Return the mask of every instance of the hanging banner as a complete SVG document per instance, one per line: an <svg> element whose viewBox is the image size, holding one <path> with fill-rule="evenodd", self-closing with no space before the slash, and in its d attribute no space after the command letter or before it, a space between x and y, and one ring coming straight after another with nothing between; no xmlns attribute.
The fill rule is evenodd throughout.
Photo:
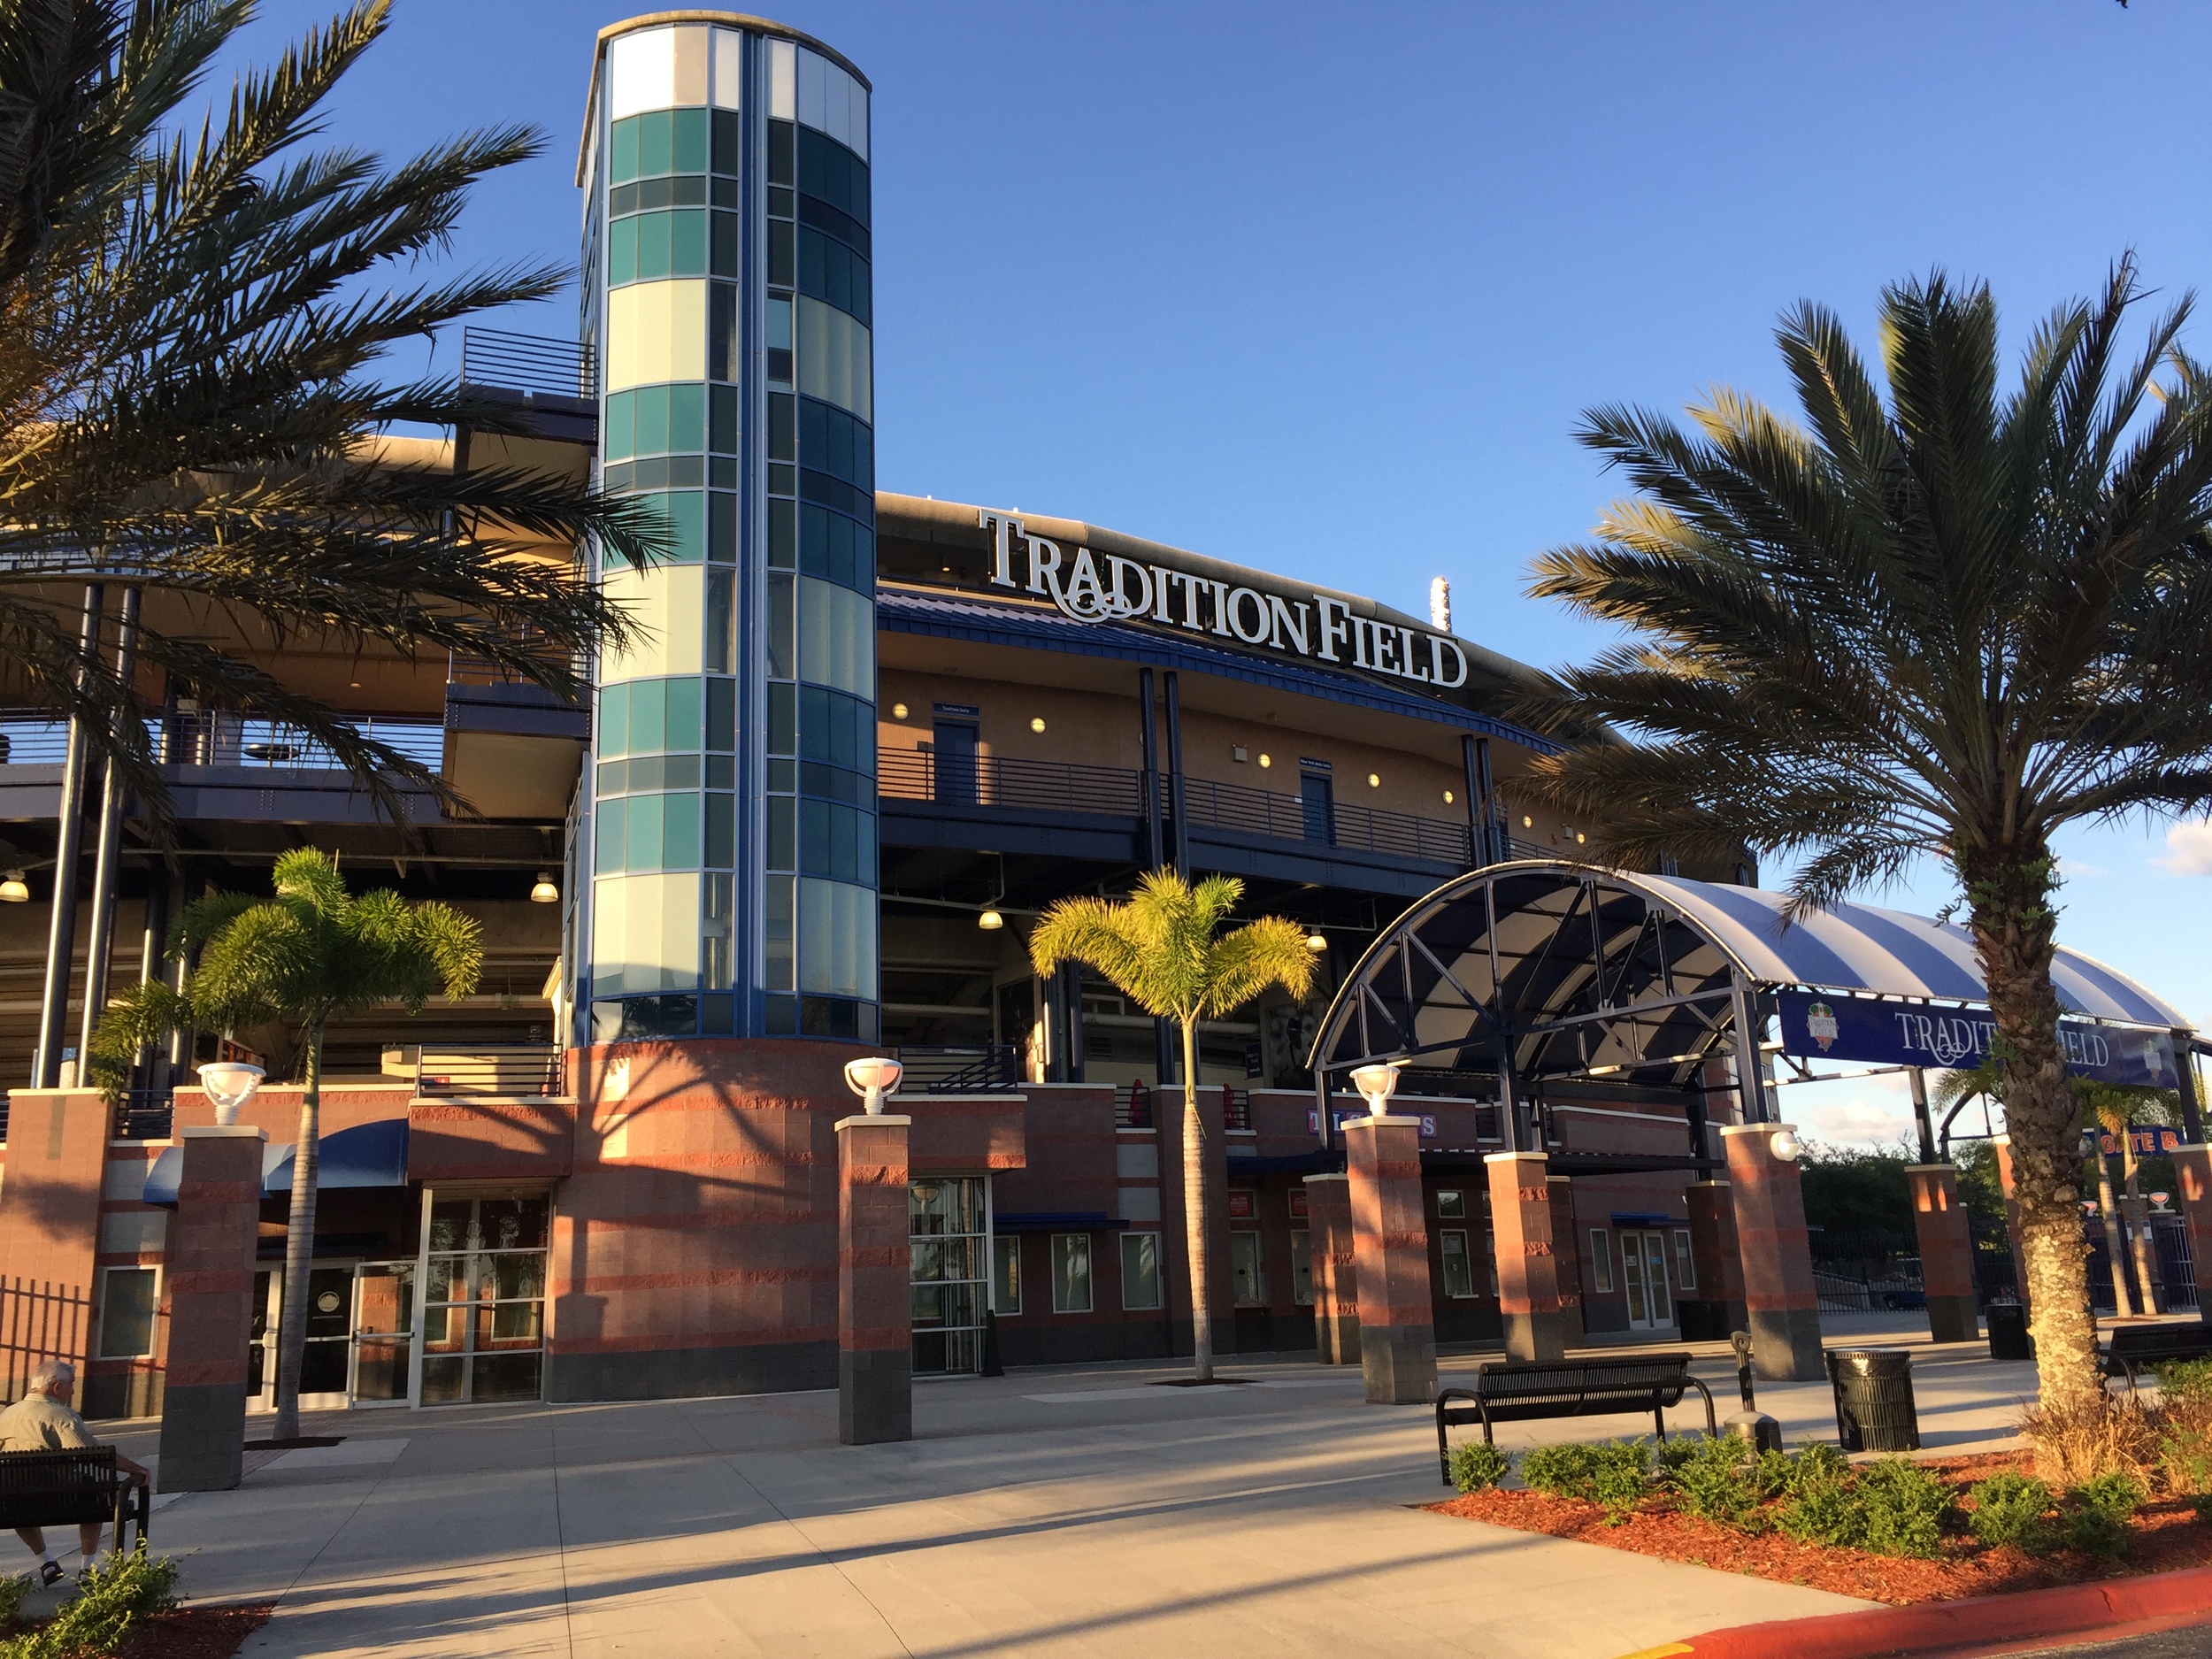
<svg viewBox="0 0 2212 1659"><path fill-rule="evenodd" d="M1945 1069L1971 1069L1989 1054L1994 1037L1994 1018L1986 1010L1943 1008L1786 989L1778 994L1783 1051L1799 1057ZM2174 1088L2178 1082L2170 1033L2105 1025L2076 1019L2061 1019L2058 1033L2072 1075L2108 1082Z"/></svg>
<svg viewBox="0 0 2212 1659"><path fill-rule="evenodd" d="M2127 1128L2127 1137L2132 1150L2138 1156L2170 1156L2183 1145L2179 1130L2163 1125L2130 1124ZM2087 1156L2093 1150L2108 1157L2116 1156L2120 1149L2118 1140L2112 1133L2101 1130L2084 1130L2083 1134L2083 1153Z"/></svg>

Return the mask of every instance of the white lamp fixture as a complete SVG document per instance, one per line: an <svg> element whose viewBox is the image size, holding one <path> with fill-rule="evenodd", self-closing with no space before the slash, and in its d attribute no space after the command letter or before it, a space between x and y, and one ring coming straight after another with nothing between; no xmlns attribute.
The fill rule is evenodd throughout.
<svg viewBox="0 0 2212 1659"><path fill-rule="evenodd" d="M864 1112L868 1115L881 1115L885 1098L897 1091L902 1072L902 1063L886 1056L869 1056L849 1061L843 1070L849 1088L863 1098Z"/></svg>
<svg viewBox="0 0 2212 1659"><path fill-rule="evenodd" d="M1307 936L1304 942L1309 950L1317 954L1325 951L1327 948L1328 941L1319 931L1316 930Z"/></svg>
<svg viewBox="0 0 2212 1659"><path fill-rule="evenodd" d="M539 872L529 895L531 902L538 903L557 903L560 897L559 889L549 872Z"/></svg>
<svg viewBox="0 0 2212 1659"><path fill-rule="evenodd" d="M239 1062L214 1062L196 1068L204 1091L215 1107L216 1122L220 1126L235 1126L242 1107L256 1094L265 1076L264 1068Z"/></svg>
<svg viewBox="0 0 2212 1659"><path fill-rule="evenodd" d="M1770 1138L1770 1149L1775 1157L1785 1162L1795 1162L1801 1156L1802 1149L1801 1145L1794 1135L1787 1130L1782 1130Z"/></svg>
<svg viewBox="0 0 2212 1659"><path fill-rule="evenodd" d="M2170 1198L2170 1194L2163 1191L2155 1191L2149 1194L2154 1204L2161 1212L2166 1210Z"/></svg>
<svg viewBox="0 0 2212 1659"><path fill-rule="evenodd" d="M1047 730L1046 721L1041 717L1033 717L1029 723L1032 733L1041 734Z"/></svg>
<svg viewBox="0 0 2212 1659"><path fill-rule="evenodd" d="M11 869L5 872L4 878L0 879L0 902L20 903L28 902L30 895L24 872L19 869Z"/></svg>
<svg viewBox="0 0 2212 1659"><path fill-rule="evenodd" d="M1003 916L995 908L987 908L979 914L978 927L985 931L995 931L1003 927Z"/></svg>
<svg viewBox="0 0 2212 1659"><path fill-rule="evenodd" d="M1350 1081L1367 1103L1371 1115L1379 1117L1386 1114L1398 1079L1398 1067L1392 1064L1375 1064L1356 1069L1350 1072Z"/></svg>

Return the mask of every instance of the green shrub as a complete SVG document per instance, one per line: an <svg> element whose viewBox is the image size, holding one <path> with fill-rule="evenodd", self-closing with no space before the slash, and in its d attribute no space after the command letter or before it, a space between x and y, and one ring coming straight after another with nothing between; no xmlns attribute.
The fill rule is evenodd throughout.
<svg viewBox="0 0 2212 1659"><path fill-rule="evenodd" d="M1742 1525L1749 1517L1760 1496L1747 1444L1734 1436L1693 1440L1686 1438L1670 1444L1663 1456L1684 1511L1694 1517L1727 1525Z"/></svg>
<svg viewBox="0 0 2212 1659"><path fill-rule="evenodd" d="M77 1655L115 1654L134 1628L153 1614L175 1605L177 1569L171 1558L150 1556L142 1540L132 1555L112 1555L84 1576L79 1594L48 1624L0 1644L0 1659L77 1659Z"/></svg>
<svg viewBox="0 0 2212 1659"><path fill-rule="evenodd" d="M0 1630L11 1625L19 1616L21 1604L29 1589L29 1583L26 1578L12 1575L0 1575Z"/></svg>
<svg viewBox="0 0 2212 1659"><path fill-rule="evenodd" d="M1602 1442L1594 1447L1591 1497L1605 1508L1615 1521L1624 1518L1642 1500L1648 1489L1652 1459L1652 1443L1647 1437L1639 1437L1632 1440Z"/></svg>
<svg viewBox="0 0 2212 1659"><path fill-rule="evenodd" d="M1948 1492L1934 1476L1905 1455L1883 1457L1860 1468L1851 1486L1864 1512L1864 1548L1882 1555L1928 1558L1938 1554L1942 1524L1952 1505Z"/></svg>
<svg viewBox="0 0 2212 1659"><path fill-rule="evenodd" d="M1822 1463L1812 1463L1809 1451L1791 1472L1786 1500L1779 1506L1775 1517L1778 1529L1797 1540L1831 1546L1857 1548L1866 1544L1868 1518L1865 1507L1844 1474Z"/></svg>
<svg viewBox="0 0 2212 1659"><path fill-rule="evenodd" d="M1465 1494L1496 1486L1510 1471L1511 1457L1486 1440L1462 1445L1452 1452L1449 1465L1452 1482L1461 1493Z"/></svg>
<svg viewBox="0 0 2212 1659"><path fill-rule="evenodd" d="M1557 1497L1587 1499L1591 1497L1594 1448L1578 1443L1535 1447L1521 1455L1521 1477L1525 1485L1532 1490Z"/></svg>
<svg viewBox="0 0 2212 1659"><path fill-rule="evenodd" d="M2071 1548L2114 1560L2126 1553L2132 1538L2127 1523L2148 1495L2144 1483L2133 1474L2122 1471L2098 1476L2070 1490L2067 1495L2070 1512L2066 1522L2066 1541Z"/></svg>
<svg viewBox="0 0 2212 1659"><path fill-rule="evenodd" d="M2153 1367L2163 1396L2168 1400L2212 1400L2212 1359L2167 1361Z"/></svg>
<svg viewBox="0 0 2212 1659"><path fill-rule="evenodd" d="M2069 1496L2084 1508L2097 1509L2122 1522L2131 1517L2148 1497L2145 1484L2136 1475L2122 1471L2098 1476L2072 1489Z"/></svg>
<svg viewBox="0 0 2212 1659"><path fill-rule="evenodd" d="M1968 1494L1975 1507L1968 1520L1969 1529L1978 1542L1989 1547L2009 1546L2032 1556L2046 1554L2058 1546L2059 1530L2048 1515L2055 1505L2055 1494L2045 1481L2005 1471L1977 1483Z"/></svg>
<svg viewBox="0 0 2212 1659"><path fill-rule="evenodd" d="M1793 1494L1802 1483L1843 1479L1848 1471L1848 1462L1835 1448L1816 1442L1794 1456L1771 1449L1760 1452L1752 1472L1752 1479L1762 1498L1771 1499Z"/></svg>
<svg viewBox="0 0 2212 1659"><path fill-rule="evenodd" d="M2190 1500L2194 1514L2199 1520L2212 1525L2212 1493L2200 1493L2193 1495Z"/></svg>
<svg viewBox="0 0 2212 1659"><path fill-rule="evenodd" d="M2126 1553L2131 1539L2125 1521L2100 1508L2085 1507L2070 1513L2064 1524L2064 1540L2069 1548L2108 1559L2117 1559Z"/></svg>

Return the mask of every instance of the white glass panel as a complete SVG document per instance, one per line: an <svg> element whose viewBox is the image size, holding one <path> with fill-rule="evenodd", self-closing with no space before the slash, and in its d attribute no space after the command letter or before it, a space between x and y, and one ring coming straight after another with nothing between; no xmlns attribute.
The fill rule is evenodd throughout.
<svg viewBox="0 0 2212 1659"><path fill-rule="evenodd" d="M855 84L848 73L833 63L825 63L826 98L824 130L839 142L851 147L851 94Z"/></svg>
<svg viewBox="0 0 2212 1659"><path fill-rule="evenodd" d="M597 879L593 888L595 902L592 969L595 993L601 995L617 995L627 988L624 983L629 900L632 883L622 877Z"/></svg>
<svg viewBox="0 0 2212 1659"><path fill-rule="evenodd" d="M648 634L632 650L603 653L602 682L701 673L704 572L700 566L664 566L649 571L619 570L605 575L602 588Z"/></svg>
<svg viewBox="0 0 2212 1659"><path fill-rule="evenodd" d="M849 124L850 145L864 162L868 159L869 93L857 80L849 78L850 104Z"/></svg>
<svg viewBox="0 0 2212 1659"><path fill-rule="evenodd" d="M596 908L594 960L595 992L606 995L694 989L696 984L699 942L699 877L694 873L604 878L595 884Z"/></svg>
<svg viewBox="0 0 2212 1659"><path fill-rule="evenodd" d="M794 42L779 40L770 42L770 115L772 119L789 120L795 117L795 46Z"/></svg>
<svg viewBox="0 0 2212 1659"><path fill-rule="evenodd" d="M877 996L877 895L872 890L847 883L809 878L799 881L799 980L802 992L873 999Z"/></svg>
<svg viewBox="0 0 2212 1659"><path fill-rule="evenodd" d="M874 622L871 603L852 589L818 579L801 577L799 586L800 673L802 678L871 699L874 694Z"/></svg>
<svg viewBox="0 0 2212 1659"><path fill-rule="evenodd" d="M797 301L800 390L806 395L839 404L864 420L872 423L870 331L842 311L803 295Z"/></svg>
<svg viewBox="0 0 2212 1659"><path fill-rule="evenodd" d="M676 280L634 284L614 290L607 299L607 390L611 392L635 386L706 379L706 283L703 280Z"/></svg>
<svg viewBox="0 0 2212 1659"><path fill-rule="evenodd" d="M607 46L606 75L611 120L618 120L639 112L671 107L674 101L674 30L666 27L635 31L615 37Z"/></svg>
<svg viewBox="0 0 2212 1659"><path fill-rule="evenodd" d="M819 130L826 130L825 111L826 73L832 66L818 54L803 49L797 54L796 83L797 119L801 123Z"/></svg>
<svg viewBox="0 0 2212 1659"><path fill-rule="evenodd" d="M742 93L743 66L742 36L735 31L716 27L713 33L712 104L718 107L736 110L743 107Z"/></svg>
<svg viewBox="0 0 2212 1659"><path fill-rule="evenodd" d="M673 76L673 103L684 106L699 106L708 103L709 30L700 26L688 26L674 29Z"/></svg>

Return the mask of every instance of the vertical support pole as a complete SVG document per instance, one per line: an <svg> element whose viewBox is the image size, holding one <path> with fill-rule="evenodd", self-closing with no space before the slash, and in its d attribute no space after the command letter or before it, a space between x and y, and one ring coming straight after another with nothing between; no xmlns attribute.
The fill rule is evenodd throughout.
<svg viewBox="0 0 2212 1659"><path fill-rule="evenodd" d="M1478 740L1472 733L1463 733L1463 784L1467 800L1467 818L1469 833L1468 868L1481 868L1494 861L1491 855L1489 829L1485 819L1487 808L1486 792L1483 788L1477 755Z"/></svg>
<svg viewBox="0 0 2212 1659"><path fill-rule="evenodd" d="M1759 1376L1769 1380L1816 1381L1824 1376L1821 1332L1798 1165L1774 1155L1771 1142L1790 1126L1760 1122L1723 1126L1755 1364Z"/></svg>
<svg viewBox="0 0 2212 1659"><path fill-rule="evenodd" d="M1732 972L1732 1052L1742 1120L1746 1125L1769 1122L1771 1115L1764 1082L1764 1063L1759 1047L1763 1026L1755 1013L1755 1000L1747 980L1740 972Z"/></svg>
<svg viewBox="0 0 2212 1659"><path fill-rule="evenodd" d="M1437 1386L1432 1298L1418 1148L1419 1119L1411 1116L1368 1116L1347 1121L1344 1128L1364 1397L1368 1403L1417 1404L1432 1401Z"/></svg>
<svg viewBox="0 0 2212 1659"><path fill-rule="evenodd" d="M242 1482L257 1240L265 1130L242 1125L184 1127L178 1135L182 1151L177 1203L165 1246L167 1328L157 1479L163 1492L230 1490Z"/></svg>
<svg viewBox="0 0 2212 1659"><path fill-rule="evenodd" d="M1949 1164L1931 1161L1907 1168L1906 1172L1922 1266L1932 1340L1937 1342L1972 1342L1980 1337L1970 1219L1960 1196L1955 1169ZM1924 1141L1932 1140L1924 1110L1924 1088L1915 1088ZM1922 1074L1916 1069L1910 1075L1917 1085Z"/></svg>
<svg viewBox="0 0 2212 1659"><path fill-rule="evenodd" d="M1932 1167L1940 1162L1932 1118L1924 1068L1914 1067L1907 1074L1919 1142L1921 1164Z"/></svg>
<svg viewBox="0 0 2212 1659"><path fill-rule="evenodd" d="M1509 1358L1523 1362L1556 1361L1563 1356L1566 1344L1566 1317L1561 1292L1558 1246L1554 1235L1548 1156L1540 1152L1503 1152L1486 1156L1494 1255L1499 1280L1501 1310Z"/></svg>
<svg viewBox="0 0 2212 1659"><path fill-rule="evenodd" d="M1153 670L1147 666L1139 672L1142 764L1141 797L1146 826L1148 870L1156 873L1164 861L1161 791ZM1178 1040L1173 1022L1164 1017L1155 1017L1156 1085L1165 1088L1177 1080Z"/></svg>
<svg viewBox="0 0 2212 1659"><path fill-rule="evenodd" d="M1361 1355L1356 1258L1348 1174L1314 1174L1303 1178L1308 1202L1310 1270L1313 1291L1317 1353L1321 1363L1336 1366L1359 1363Z"/></svg>
<svg viewBox="0 0 2212 1659"><path fill-rule="evenodd" d="M1172 821L1172 866L1187 880L1191 879L1187 810L1179 715L1179 676L1171 669L1164 673L1167 732L1170 804Z"/></svg>
<svg viewBox="0 0 2212 1659"><path fill-rule="evenodd" d="M1701 1328L1695 1333L1686 1327L1681 1333L1686 1340L1724 1340L1732 1332L1748 1329L1749 1314L1745 1297L1743 1269L1736 1228L1731 1184L1724 1179L1704 1179L1689 1183L1686 1190L1694 1267L1698 1278Z"/></svg>
<svg viewBox="0 0 2212 1659"><path fill-rule="evenodd" d="M1491 764L1489 741L1486 736L1474 739L1473 757L1476 771L1475 782L1480 803L1482 829L1486 841L1486 863L1503 863L1509 857L1509 839L1504 827L1502 812L1496 794Z"/></svg>
<svg viewBox="0 0 2212 1659"><path fill-rule="evenodd" d="M105 1005L112 966L114 928L119 877L120 837L126 802L119 767L111 759L104 767L88 938L88 968L81 1026L79 1077L82 1081L93 1035ZM115 661L119 680L127 688L133 674L142 589L132 586L124 589L120 606Z"/></svg>
<svg viewBox="0 0 2212 1659"><path fill-rule="evenodd" d="M2192 1143L2204 1143L2205 1137L2192 1033L2177 1030L2173 1035L2177 1070L2178 1102L2183 1118L2185 1137Z"/></svg>
<svg viewBox="0 0 2212 1659"><path fill-rule="evenodd" d="M2192 1275L2195 1282L2200 1318L2212 1324L2212 1148L2200 1141L2184 1145L2173 1154L2182 1215L2192 1256Z"/></svg>
<svg viewBox="0 0 2212 1659"><path fill-rule="evenodd" d="M1505 1152L1515 1152L1520 1148L1520 1100L1509 1024L1506 1018L1507 1001L1502 982L1503 971L1496 936L1498 921L1494 885L1486 880L1483 886L1485 910L1485 936L1490 961L1492 1027L1494 1034L1499 1094L1500 1133Z"/></svg>
<svg viewBox="0 0 2212 1659"><path fill-rule="evenodd" d="M841 1443L856 1446L912 1439L911 1281L909 1162L910 1116L863 1116L843 1118L835 1124L839 1149L839 1431Z"/></svg>
<svg viewBox="0 0 2212 1659"><path fill-rule="evenodd" d="M82 718L72 716L58 810L56 858L38 1041L31 1081L35 1088L58 1087L65 1034L68 993L72 979L88 740ZM88 667L97 651L104 615L104 587L95 582L85 588L80 649Z"/></svg>

